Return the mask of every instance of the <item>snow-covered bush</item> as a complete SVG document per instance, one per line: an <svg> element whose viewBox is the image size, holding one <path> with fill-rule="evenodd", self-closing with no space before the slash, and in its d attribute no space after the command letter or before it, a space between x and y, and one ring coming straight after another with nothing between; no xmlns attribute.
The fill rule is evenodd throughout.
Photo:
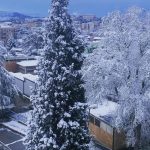
<svg viewBox="0 0 150 150"><path fill-rule="evenodd" d="M1 116L0 117L3 117L4 114L3 113L6 109L10 109L14 107L14 99L13 99L17 93L15 86L13 82L13 80L7 71L1 66L0 67L0 115L3 115Z"/></svg>

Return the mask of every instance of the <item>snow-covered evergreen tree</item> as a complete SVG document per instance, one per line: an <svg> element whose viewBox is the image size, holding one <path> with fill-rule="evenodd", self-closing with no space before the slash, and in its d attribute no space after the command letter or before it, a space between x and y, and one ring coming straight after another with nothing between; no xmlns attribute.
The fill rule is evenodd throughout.
<svg viewBox="0 0 150 150"><path fill-rule="evenodd" d="M46 41L47 45L44 51L38 67L38 72L39 78L37 91L35 93L31 98L33 105L32 118L29 124L29 131L25 141L27 150L85 150L89 149L88 143L90 139L88 134L87 121L85 91L83 85L82 75L80 71L82 66L83 60L82 54L85 49L84 45L77 35L72 24L72 22L67 10L68 0L52 0L52 8L50 12L48 31L47 37Z"/></svg>
<svg viewBox="0 0 150 150"><path fill-rule="evenodd" d="M4 111L7 109L10 109L14 107L14 99L13 99L15 96L16 92L15 87L13 81L11 77L5 69L1 66L0 67L0 117L1 119L4 115Z"/></svg>
<svg viewBox="0 0 150 150"><path fill-rule="evenodd" d="M123 129L127 136L128 144L134 146L136 150L140 148L141 142L145 142L149 143L150 139L148 135L150 132L149 125L150 127L150 110L149 112L150 104L150 94L149 96L150 88L150 62L149 64L150 58L149 56L150 52L150 21L149 23L150 18L148 13L139 8L134 7L129 9L126 13L116 12L110 13L107 17L103 18L102 27L100 34L101 40L99 44L99 48L89 55L85 61L84 76L87 82L86 81L87 96L92 103L93 100L98 101L109 100L114 101L120 104L120 108L118 111L118 116L116 120L116 124L119 129Z"/></svg>

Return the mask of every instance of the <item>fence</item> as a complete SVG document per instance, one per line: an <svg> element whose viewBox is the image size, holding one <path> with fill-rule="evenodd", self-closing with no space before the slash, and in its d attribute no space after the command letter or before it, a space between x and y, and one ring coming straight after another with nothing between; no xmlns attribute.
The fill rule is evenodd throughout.
<svg viewBox="0 0 150 150"><path fill-rule="evenodd" d="M15 83L18 90L24 95L28 97L30 97L30 96L32 93L32 88L34 90L36 87L36 83L33 81L29 79L25 78L19 79L21 78L14 77Z"/></svg>

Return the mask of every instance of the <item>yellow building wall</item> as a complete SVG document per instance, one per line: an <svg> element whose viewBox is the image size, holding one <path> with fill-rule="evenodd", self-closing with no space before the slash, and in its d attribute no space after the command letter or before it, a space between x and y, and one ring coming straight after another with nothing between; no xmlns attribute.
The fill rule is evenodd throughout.
<svg viewBox="0 0 150 150"><path fill-rule="evenodd" d="M99 127L98 127L92 123L89 123L89 129L91 134L94 138L94 139L107 148L112 149L113 147L113 135L110 134L105 131Z"/></svg>

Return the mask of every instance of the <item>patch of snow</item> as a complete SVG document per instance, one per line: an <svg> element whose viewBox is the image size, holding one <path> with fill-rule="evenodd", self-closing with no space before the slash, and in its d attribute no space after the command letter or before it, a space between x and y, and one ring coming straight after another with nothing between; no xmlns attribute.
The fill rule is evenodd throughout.
<svg viewBox="0 0 150 150"><path fill-rule="evenodd" d="M17 73L9 72L11 76L12 75L14 77L15 77L23 81L24 79L24 74L20 73Z"/></svg>
<svg viewBox="0 0 150 150"><path fill-rule="evenodd" d="M9 121L11 122L2 123L4 126L9 128L24 135L26 135L27 131L27 126L24 125L18 122L14 121Z"/></svg>
<svg viewBox="0 0 150 150"><path fill-rule="evenodd" d="M10 75L14 76L14 77L19 79L23 81L25 80L25 78L31 81L35 82L37 80L38 76L37 75L27 74L19 73L21 72L17 73L10 72L9 71Z"/></svg>
<svg viewBox="0 0 150 150"><path fill-rule="evenodd" d="M116 114L117 111L119 107L119 104L116 103L111 101L103 101L105 102L101 102L103 103L96 106L98 107L95 109L90 109L90 114L94 115L96 117L101 117L111 115Z"/></svg>
<svg viewBox="0 0 150 150"><path fill-rule="evenodd" d="M0 104L1 102L0 108L1 110L6 109L10 109L15 107L13 103L12 102L12 101L9 97L5 96L4 95L2 99L0 99Z"/></svg>
<svg viewBox="0 0 150 150"><path fill-rule="evenodd" d="M24 50L22 48L18 48L14 47L10 50L13 51L22 52Z"/></svg>
<svg viewBox="0 0 150 150"><path fill-rule="evenodd" d="M19 65L24 67L28 67L37 66L38 64L38 60L25 60L27 61L23 61L16 63Z"/></svg>
<svg viewBox="0 0 150 150"><path fill-rule="evenodd" d="M0 28L7 28L14 29L12 26L3 24L0 24Z"/></svg>
<svg viewBox="0 0 150 150"><path fill-rule="evenodd" d="M29 112L21 113L13 113L15 114L12 113L11 117L15 119L15 120L24 124L27 125L28 120L31 118L31 111L27 111Z"/></svg>
<svg viewBox="0 0 150 150"><path fill-rule="evenodd" d="M68 126L66 122L62 119L61 119L57 126L57 127L62 128L67 128Z"/></svg>
<svg viewBox="0 0 150 150"><path fill-rule="evenodd" d="M24 74L25 76L23 77L31 81L35 82L37 80L38 76L36 75L28 74Z"/></svg>

